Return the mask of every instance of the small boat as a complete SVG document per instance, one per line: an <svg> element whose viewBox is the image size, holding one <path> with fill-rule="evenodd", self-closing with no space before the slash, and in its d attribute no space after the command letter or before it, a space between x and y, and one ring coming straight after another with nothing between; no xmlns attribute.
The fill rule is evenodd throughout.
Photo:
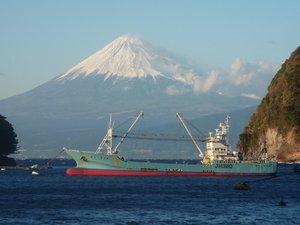
<svg viewBox="0 0 300 225"><path fill-rule="evenodd" d="M35 176L39 176L40 174L40 173L36 171L32 171L32 175Z"/></svg>
<svg viewBox="0 0 300 225"><path fill-rule="evenodd" d="M30 167L31 169L35 169L39 167L39 165L37 164L32 165Z"/></svg>
<svg viewBox="0 0 300 225"><path fill-rule="evenodd" d="M77 162L76 168L67 168L66 174L72 176L159 176L264 176L275 175L277 171L277 162L268 160L265 154L265 158L257 161L244 161L242 153L238 152L231 152L227 136L230 126L230 118L228 115L224 122L220 123L218 129L215 130L215 135L211 132L205 140L206 144L206 151L203 153L189 130L182 117L179 113L176 114L178 118L198 152L200 160L198 164L172 163L150 162L144 162L132 160L125 160L119 153L119 148L137 121L145 113L141 112L137 117L128 130L117 145L113 148L113 129L111 121L111 117L106 135L95 152L91 152L64 148L65 152Z"/></svg>

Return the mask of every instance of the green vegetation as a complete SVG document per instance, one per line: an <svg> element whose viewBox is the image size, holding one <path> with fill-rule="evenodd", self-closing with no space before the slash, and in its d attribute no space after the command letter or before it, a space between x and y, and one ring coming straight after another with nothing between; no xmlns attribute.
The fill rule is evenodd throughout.
<svg viewBox="0 0 300 225"><path fill-rule="evenodd" d="M16 138L17 136L12 126L6 119L6 118L1 115L0 116L0 163L8 160L4 160L10 158L7 158L8 155L16 152L17 151L17 147L18 141Z"/></svg>
<svg viewBox="0 0 300 225"><path fill-rule="evenodd" d="M285 62L275 76L269 85L267 94L258 107L255 113L251 117L248 125L244 129L243 133L240 136L238 144L238 148L246 154L244 155L255 155L253 151L260 151L262 144L265 140L268 129L276 130L282 138L278 146L287 146L279 151L290 151L291 149L299 147L300 139L300 47L298 47ZM277 151L275 155L283 153ZM289 133L293 131L293 136Z"/></svg>

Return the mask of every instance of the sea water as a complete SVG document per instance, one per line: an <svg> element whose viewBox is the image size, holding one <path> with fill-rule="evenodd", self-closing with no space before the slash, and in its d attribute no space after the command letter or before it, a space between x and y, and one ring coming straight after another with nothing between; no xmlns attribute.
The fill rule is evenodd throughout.
<svg viewBox="0 0 300 225"><path fill-rule="evenodd" d="M32 176L30 171L10 170L0 171L0 224L90 224L129 224L133 225L142 224L300 224L300 174L292 172L294 165L286 165L280 164L278 176L274 177L152 177L68 177L65 173L67 167L61 166L55 166L51 169L42 171L41 176ZM234 190L234 184L247 180L252 190ZM281 200L286 201L286 206L278 206Z"/></svg>

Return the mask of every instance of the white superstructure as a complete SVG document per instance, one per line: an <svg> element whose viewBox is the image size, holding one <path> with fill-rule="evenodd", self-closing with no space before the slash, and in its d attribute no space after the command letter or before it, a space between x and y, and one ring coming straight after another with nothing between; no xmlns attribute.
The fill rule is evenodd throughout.
<svg viewBox="0 0 300 225"><path fill-rule="evenodd" d="M219 124L219 128L215 129L215 133L214 135L210 132L208 137L206 139L206 151L204 154L201 150L191 133L188 129L183 119L179 113L176 113L177 116L185 129L197 150L198 150L200 159L202 160L203 164L212 164L215 160L224 161L234 160L238 160L238 154L231 152L230 146L229 145L228 134L230 126L230 118L231 117L227 116L225 121ZM240 161L242 158L239 159Z"/></svg>
<svg viewBox="0 0 300 225"><path fill-rule="evenodd" d="M236 158L235 154L231 153L230 147L229 145L228 134L230 126L230 118L231 117L227 116L225 121L224 122L219 124L219 128L215 130L215 134L213 135L210 131L209 135L206 140L206 153L204 159L204 163L210 163L214 161L215 160L222 160L230 158L234 159Z"/></svg>

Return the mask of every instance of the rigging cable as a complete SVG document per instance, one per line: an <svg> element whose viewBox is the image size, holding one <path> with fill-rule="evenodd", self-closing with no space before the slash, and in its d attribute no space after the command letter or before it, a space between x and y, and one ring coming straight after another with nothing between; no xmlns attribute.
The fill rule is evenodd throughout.
<svg viewBox="0 0 300 225"><path fill-rule="evenodd" d="M195 126L190 122L189 121L185 119L185 121L199 133L202 135L203 135L203 137L207 136Z"/></svg>
<svg viewBox="0 0 300 225"><path fill-rule="evenodd" d="M115 128L116 129L122 126L127 123L131 120L133 119L131 118L129 118Z"/></svg>
<svg viewBox="0 0 300 225"><path fill-rule="evenodd" d="M154 140L161 141L189 141L190 143L191 139L189 137L185 136L171 136L163 134L158 135L156 134L148 135L150 134L140 134L138 135L134 133L130 133L126 138L135 139ZM122 133L124 132L117 131L116 130L114 135L113 133L113 137L115 138L122 137ZM199 137L196 137L195 140L199 141L203 141L203 138Z"/></svg>

